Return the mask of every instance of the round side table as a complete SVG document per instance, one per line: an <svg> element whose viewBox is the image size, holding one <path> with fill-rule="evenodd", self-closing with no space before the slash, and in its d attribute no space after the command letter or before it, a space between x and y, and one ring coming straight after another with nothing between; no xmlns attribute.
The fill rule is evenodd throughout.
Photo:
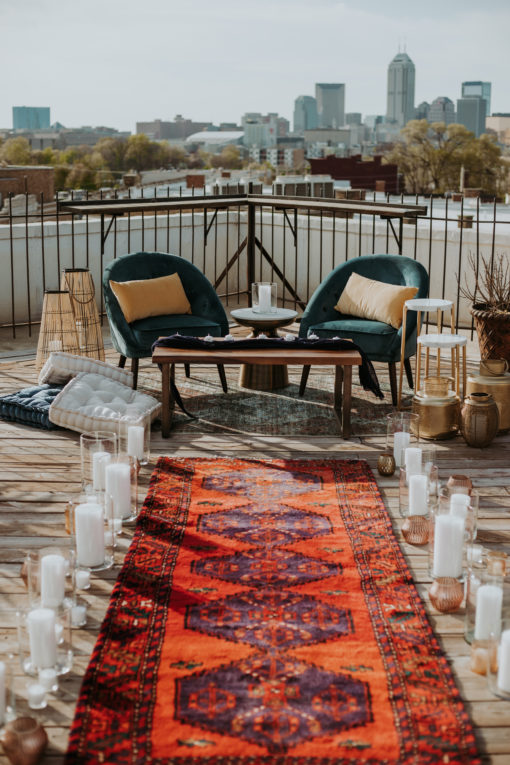
<svg viewBox="0 0 510 765"><path fill-rule="evenodd" d="M454 334L455 320L455 307L453 301L445 299L428 298L406 300L403 311L401 351L399 378L398 401L397 405L399 410L401 406L404 358L405 353L407 313L409 310L417 312L417 339L420 335L422 326L421 313L436 312L437 322L437 329L438 335L441 334L442 324L442 315L444 311L451 310L451 333ZM421 348L417 345L415 376L415 390L419 390L419 385L421 368ZM454 351L452 347L452 375L454 374L455 364ZM425 374L428 375L429 369L429 357L427 352ZM438 349L438 365L440 351Z"/></svg>
<svg viewBox="0 0 510 765"><path fill-rule="evenodd" d="M230 311L231 315L239 325L250 327L253 331L252 336L256 337L262 333L270 337L278 337L277 329L291 324L299 314L292 309L278 308L273 313L259 313L250 308L242 308ZM287 366L278 364L268 365L243 364L240 371L239 386L255 390L272 390L284 387L289 384Z"/></svg>

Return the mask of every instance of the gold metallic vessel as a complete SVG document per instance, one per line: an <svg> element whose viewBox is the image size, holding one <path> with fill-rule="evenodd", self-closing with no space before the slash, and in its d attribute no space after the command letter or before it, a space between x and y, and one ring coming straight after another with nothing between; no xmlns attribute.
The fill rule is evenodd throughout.
<svg viewBox="0 0 510 765"><path fill-rule="evenodd" d="M467 380L466 395L481 392L489 393L497 404L499 413L499 433L507 432L510 428L510 372L498 375L470 375Z"/></svg>
<svg viewBox="0 0 510 765"><path fill-rule="evenodd" d="M419 430L420 438L435 440L443 440L453 437L458 433L460 418L460 400L454 392L450 390L446 396L431 396L419 391L414 395L412 403L412 412L419 414Z"/></svg>

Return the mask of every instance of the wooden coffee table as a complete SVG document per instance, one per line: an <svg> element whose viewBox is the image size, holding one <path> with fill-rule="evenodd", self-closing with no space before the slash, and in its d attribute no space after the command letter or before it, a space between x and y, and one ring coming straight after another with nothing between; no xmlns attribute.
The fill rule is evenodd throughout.
<svg viewBox="0 0 510 765"><path fill-rule="evenodd" d="M240 350L233 341L224 341L225 347L217 350L196 350L159 347L153 353L152 362L160 365L162 374L162 434L164 438L169 437L172 416L175 406L175 402L170 385L170 379L174 377L175 363L206 364L242 364L273 365L276 358L280 364L311 365L324 365L335 366L335 384L333 398L333 407L343 438L349 438L351 433L350 415L352 390L352 367L361 365L361 357L358 351L352 350L338 351L303 349L286 350L281 348Z"/></svg>

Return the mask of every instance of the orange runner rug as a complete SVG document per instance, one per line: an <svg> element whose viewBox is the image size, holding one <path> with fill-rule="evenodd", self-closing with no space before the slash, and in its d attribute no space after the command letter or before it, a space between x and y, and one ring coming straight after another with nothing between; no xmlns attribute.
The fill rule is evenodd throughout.
<svg viewBox="0 0 510 765"><path fill-rule="evenodd" d="M395 538L372 473L364 462L335 460L159 459L128 555L118 578L81 691L67 755L67 763L153 763L157 765L319 765L479 763L472 728Z"/></svg>

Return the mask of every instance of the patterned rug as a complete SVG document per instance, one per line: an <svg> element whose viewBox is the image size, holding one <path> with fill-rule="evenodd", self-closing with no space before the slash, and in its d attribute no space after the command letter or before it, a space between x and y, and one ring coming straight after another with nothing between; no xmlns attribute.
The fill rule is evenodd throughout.
<svg viewBox="0 0 510 765"><path fill-rule="evenodd" d="M239 368L228 364L225 368L228 382L228 394L223 393L216 367L192 366L190 379L185 377L181 367L177 369L176 383L185 407L198 419L190 419L176 408L172 425L172 433L230 433L301 436L338 435L338 425L333 409L334 370L323 367L313 367L303 398L298 395L302 367L289 367L289 387L269 392L248 390L238 386ZM386 365L378 364L376 369L385 400L380 400L359 386L356 368L353 374L353 394L351 414L353 436L386 433L386 415L393 411ZM159 398L161 390L161 375L157 368L144 366L138 388ZM403 403L410 407L411 394L405 382Z"/></svg>
<svg viewBox="0 0 510 765"><path fill-rule="evenodd" d="M68 765L100 763L171 765L341 765L479 763L472 728L397 543L373 477L365 462L332 460L159 459L130 550L120 574L81 691L66 761Z"/></svg>

